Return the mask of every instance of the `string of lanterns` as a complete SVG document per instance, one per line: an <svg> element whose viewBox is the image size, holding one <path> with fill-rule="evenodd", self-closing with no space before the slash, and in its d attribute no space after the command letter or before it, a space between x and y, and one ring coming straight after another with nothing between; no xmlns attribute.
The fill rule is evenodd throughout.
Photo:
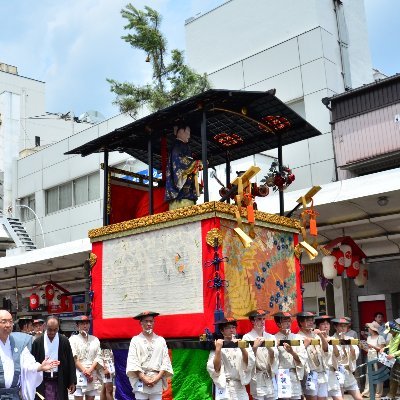
<svg viewBox="0 0 400 400"><path fill-rule="evenodd" d="M67 291L56 283L50 281L38 286L34 289L39 289L33 291L29 298L29 309L32 311L47 311L51 313L67 312L72 311L72 301L71 297Z"/></svg>
<svg viewBox="0 0 400 400"><path fill-rule="evenodd" d="M329 243L325 247L328 251L331 247L330 255L327 255L322 258L322 262L323 276L327 279L333 279L337 276L342 276L345 278L352 279L358 287L364 287L368 280L368 274L367 265L364 263L366 256L350 237L345 237L343 238L339 238Z"/></svg>

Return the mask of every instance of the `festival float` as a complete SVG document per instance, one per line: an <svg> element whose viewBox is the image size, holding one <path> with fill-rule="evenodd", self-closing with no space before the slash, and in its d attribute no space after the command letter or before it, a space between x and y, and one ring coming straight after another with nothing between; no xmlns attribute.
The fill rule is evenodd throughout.
<svg viewBox="0 0 400 400"><path fill-rule="evenodd" d="M279 311L294 313L302 309L301 277L298 257L302 251L314 258L320 247L307 239L306 229L316 229L315 214L305 212L302 221L284 216L284 190L295 179L292 171L282 163L282 146L321 134L275 96L275 91L261 92L210 90L145 117L68 152L84 156L104 152L104 183L103 226L88 232L92 243L90 296L94 335L110 343L116 359L117 399L132 398L131 389L125 374L125 369L129 339L140 332L139 324L131 318L144 310L154 310L161 314L156 320L155 332L167 339L175 373L164 399L212 399L212 384L205 367L215 322L223 315L238 319L238 333L242 334L251 329L246 313L255 309L267 310L270 316ZM199 180L203 189L203 203L170 211L164 199L168 149L174 138L174 126L183 119L191 128L190 144L194 158L202 160L203 170ZM278 158L258 185L252 181L261 172L259 167L249 164L248 169L231 178L231 162L274 148L278 148ZM148 164L149 172L146 176L110 167L107 156L113 151L123 152ZM281 215L275 215L256 209L257 196L267 196L270 188L279 192ZM225 164L226 177L224 183L219 180L221 198L210 200L209 195L209 169ZM306 210L318 188L314 188L299 200L297 207ZM272 318L266 323L269 331L277 331ZM161 171L161 178L153 178L153 170Z"/></svg>

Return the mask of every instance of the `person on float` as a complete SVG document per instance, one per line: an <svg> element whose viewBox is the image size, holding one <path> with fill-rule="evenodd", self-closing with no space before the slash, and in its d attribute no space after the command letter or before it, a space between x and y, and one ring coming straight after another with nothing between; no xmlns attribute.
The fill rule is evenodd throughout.
<svg viewBox="0 0 400 400"><path fill-rule="evenodd" d="M255 362L255 357L251 347L223 347L224 342L237 342L236 334L237 322L234 318L227 317L215 322L216 330L222 334L223 338L215 340L215 351L210 352L207 364L207 370L215 385L215 400L248 400L249 398L245 386L250 383Z"/></svg>
<svg viewBox="0 0 400 400"><path fill-rule="evenodd" d="M357 366L357 360L360 353L358 345L344 344L342 345L338 345L340 356L339 361L339 365L341 365L344 376L343 384L341 385L342 395L343 396L345 391L349 393L355 400L361 400L362 398L356 379L354 376L354 372ZM332 319L335 331L333 338L347 340L354 339L346 335L346 333L351 322L348 317L342 317L340 318Z"/></svg>
<svg viewBox="0 0 400 400"><path fill-rule="evenodd" d="M253 374L250 384L250 393L254 400L269 400L276 399L276 387L275 377L278 367L278 351L276 346L268 347L264 346L266 340L275 342L275 337L265 331L265 321L268 311L258 309L250 312L248 316L253 326L252 330L243 336L243 340L249 341L253 341L254 343L252 348L256 358Z"/></svg>
<svg viewBox="0 0 400 400"><path fill-rule="evenodd" d="M69 340L63 335L59 333L59 319L52 315L47 318L44 333L37 338L33 343L32 348L32 354L39 363L49 357L54 360L60 361L60 365L52 370L43 373L43 383L37 388L37 392L47 400L68 400L70 394L74 393L76 385L76 375L75 364ZM40 396L36 396L36 400L40 400Z"/></svg>
<svg viewBox="0 0 400 400"><path fill-rule="evenodd" d="M100 376L98 369L102 370L102 363L100 343L98 338L89 334L90 326L90 318L87 316L79 316L74 318L77 326L78 334L72 335L69 339L75 363L77 379L76 389L74 393L75 400L83 400L84 395L87 400L94 400L96 395L99 393L98 389Z"/></svg>
<svg viewBox="0 0 400 400"><path fill-rule="evenodd" d="M378 356L378 354L383 347L385 347L386 341L384 337L379 334L380 326L378 322L374 321L365 325L368 329L367 343L368 347L367 354L367 361L375 360ZM362 397L370 397L368 373L367 370L365 377L365 385L364 389L362 393ZM375 397L377 398L382 397L383 391L383 383L376 384ZM378 368L377 364L374 365L375 369Z"/></svg>
<svg viewBox="0 0 400 400"><path fill-rule="evenodd" d="M182 123L174 128L175 132L176 138L170 152L168 160L166 175L166 186L165 199L169 204L169 209L172 210L179 208L190 206L195 204L199 195L199 191L196 177L198 171L203 169L202 162L194 159L189 144L191 131L189 125Z"/></svg>
<svg viewBox="0 0 400 400"><path fill-rule="evenodd" d="M344 380L343 367L340 367L339 363L340 355L338 346L335 344L331 345L332 350L329 354L327 364L329 368L327 369L328 375L328 396L333 398L333 400L343 400L340 383L342 380L344 384ZM329 336L331 326L330 322L334 317L326 315L315 316L315 325L318 330L322 332L325 332L327 341L329 342L331 338Z"/></svg>
<svg viewBox="0 0 400 400"><path fill-rule="evenodd" d="M291 332L291 314L287 312L278 312L273 315L275 322L279 328L279 332L275 336L278 346L278 362L277 385L278 398L283 399L300 399L302 396L302 389L301 382L305 376L307 360L307 352L304 346L303 338ZM299 346L292 346L286 342L279 346L279 341L284 341L299 340Z"/></svg>
<svg viewBox="0 0 400 400"><path fill-rule="evenodd" d="M19 332L12 332L13 326L13 317L7 310L0 310L0 362L1 366L0 371L0 399L15 400L30 400L34 399L37 386L41 385L43 378L42 371L48 371L58 366L60 362L56 360L46 359L41 363L38 363L30 352L27 346L27 335Z"/></svg>
<svg viewBox="0 0 400 400"><path fill-rule="evenodd" d="M388 335L390 338L388 345L381 349L379 351L387 353L387 357L389 360L391 359L400 357L400 325L396 321L390 321L385 324L385 329L384 334ZM400 378L400 364L397 360L391 369L389 385L389 391L384 399L392 400L396 399L397 391L399 386Z"/></svg>
<svg viewBox="0 0 400 400"><path fill-rule="evenodd" d="M300 329L298 335L310 340L304 341L304 345L306 349L308 357L307 358L308 373L306 377L303 381L303 390L307 400L315 400L317 399L326 400L328 396L328 381L329 359L331 358L332 348L328 343L328 336L326 332L318 329L314 329L314 322L315 314L311 312L306 312L304 311L296 314L297 323ZM312 344L312 339L317 339L319 344Z"/></svg>
<svg viewBox="0 0 400 400"><path fill-rule="evenodd" d="M161 400L163 391L168 387L167 379L173 375L173 371L165 339L154 333L154 322L159 313L151 311L145 311L133 317L140 322L142 332L131 339L128 354L126 372L132 387L136 400Z"/></svg>

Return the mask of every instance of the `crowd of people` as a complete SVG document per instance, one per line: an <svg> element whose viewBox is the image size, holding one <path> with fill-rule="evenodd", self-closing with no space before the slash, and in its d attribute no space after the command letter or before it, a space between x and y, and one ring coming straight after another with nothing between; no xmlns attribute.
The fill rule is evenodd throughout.
<svg viewBox="0 0 400 400"><path fill-rule="evenodd" d="M13 332L14 321L12 315L7 310L0 310L0 399L9 400L44 400L67 400L72 393L76 400L93 400L99 393L101 400L113 400L113 381L115 370L113 358L111 349L101 349L100 340L89 333L90 319L86 316L79 316L75 318L77 334L68 338L59 332L60 322L57 316L49 315L45 321L40 319L34 320L28 317L18 319L19 332Z"/></svg>
<svg viewBox="0 0 400 400"><path fill-rule="evenodd" d="M368 384L361 395L357 380L354 374L356 369L361 347L367 352L369 360L376 359L379 352L387 352L387 360L400 356L400 320L383 324L383 313L377 313L373 322L367 324L368 333L365 333L366 340L363 346L355 339L357 335L351 328L351 320L345 317L335 318L326 315L317 316L309 312L302 312L295 315L299 329L297 335L291 332L292 316L284 311L272 315L280 331L273 336L265 331L266 312L262 310L255 310L248 315L254 329L243 336L246 345L238 343L238 348L224 347L225 342L238 341L236 334L237 321L227 317L216 324L224 339L216 339L215 350L210 353L207 368L216 388L216 399L243 400L249 399L246 388L249 383L251 397L256 400L293 399L322 400L331 397L335 400L342 400L345 392L351 395L354 400L360 400L364 397L370 397ZM397 362L392 369L388 399L395 399L400 376ZM382 397L382 384L376 388L376 398Z"/></svg>
<svg viewBox="0 0 400 400"><path fill-rule="evenodd" d="M380 352L386 352L388 360L400 356L400 319L384 324L382 313L377 313L373 322L367 324L368 333L361 332L365 339L363 345L353 340L356 333L351 330L351 320L345 317L335 318L325 315L317 316L309 312L295 314L299 331L295 333L291 332L292 315L284 311L272 315L279 330L274 336L265 331L267 311L255 310L248 314L253 329L239 340L237 336L237 321L232 318L224 318L216 322L216 332L215 349L210 352L206 368L214 384L216 400L248 400L247 384L253 400L298 399L323 400L331 396L335 400L342 400L345 392L357 400L370 396L368 383L361 394L355 374L361 347L367 354L368 360L376 359ZM65 400L72 394L76 400L93 400L97 394L103 400L113 400L115 368L113 354L110 348L102 348L99 339L90 334L90 319L86 316L75 317L77 333L69 338L59 333L60 322L56 316L48 316L46 321L21 318L18 323L21 332L13 332L13 318L8 311L0 310L0 398L8 400L27 399ZM141 333L133 337L129 347L126 371L136 400L161 400L163 391L167 388L167 379L174 375L165 339L154 332L155 318L160 314L148 311L133 317L140 322ZM397 362L392 369L388 399L395 399L400 378L400 369ZM378 384L375 391L378 398L383 394L382 384Z"/></svg>

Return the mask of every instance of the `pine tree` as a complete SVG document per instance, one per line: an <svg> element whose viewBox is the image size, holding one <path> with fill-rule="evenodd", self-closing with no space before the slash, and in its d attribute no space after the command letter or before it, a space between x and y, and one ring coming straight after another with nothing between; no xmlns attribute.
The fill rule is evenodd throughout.
<svg viewBox="0 0 400 400"><path fill-rule="evenodd" d="M201 76L184 63L183 51L176 49L171 50L170 63L166 63L168 58L167 49L167 40L160 30L162 17L157 11L145 5L144 11L135 8L132 4L128 4L125 9L121 10L122 17L129 21L124 28L133 32L121 37L134 48L143 50L147 55L146 61L151 62L153 73L151 84L137 85L127 82L122 83L112 79L107 79L111 86L111 91L117 95L113 103L119 106L120 111L135 117L139 109L144 105L148 105L151 111L156 111L182 100L205 91L211 87L205 74Z"/></svg>

